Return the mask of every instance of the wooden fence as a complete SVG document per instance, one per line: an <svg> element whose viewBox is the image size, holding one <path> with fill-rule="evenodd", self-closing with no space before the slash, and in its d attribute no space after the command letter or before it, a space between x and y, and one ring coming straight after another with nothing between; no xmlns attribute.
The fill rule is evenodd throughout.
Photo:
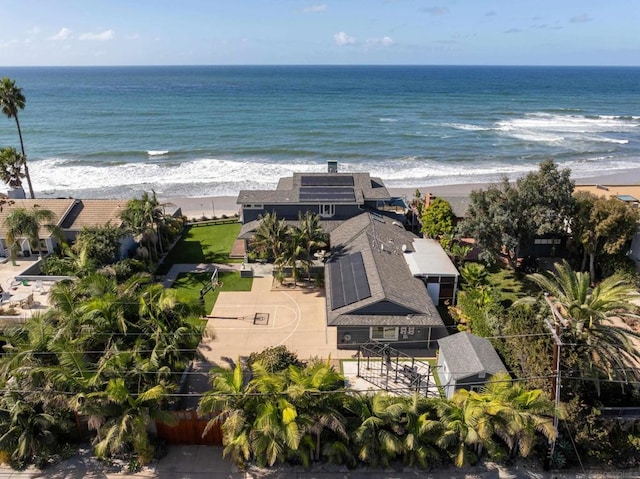
<svg viewBox="0 0 640 479"><path fill-rule="evenodd" d="M208 422L213 416L199 417L195 410L175 411L172 414L177 418L177 422L172 426L160 422L156 422L157 435L169 444L174 445L222 445L222 434L219 422L210 428L208 432L203 436L204 431Z"/></svg>

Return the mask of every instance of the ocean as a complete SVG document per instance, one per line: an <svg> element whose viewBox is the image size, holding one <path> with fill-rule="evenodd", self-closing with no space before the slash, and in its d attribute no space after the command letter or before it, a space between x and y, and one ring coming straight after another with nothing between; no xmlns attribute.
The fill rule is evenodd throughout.
<svg viewBox="0 0 640 479"><path fill-rule="evenodd" d="M407 187L496 181L505 175L512 178L536 168L539 162L550 157L578 178L640 167L640 68L586 67L327 66L162 66L154 67L0 67L0 76L10 76L28 99L20 118L34 188L39 197L128 198L153 189L162 197L235 195L240 189L273 188L280 177L296 172L325 172L327 160L337 160L341 171L365 171L382 178L389 187ZM14 121L0 117L0 146L19 146Z"/></svg>

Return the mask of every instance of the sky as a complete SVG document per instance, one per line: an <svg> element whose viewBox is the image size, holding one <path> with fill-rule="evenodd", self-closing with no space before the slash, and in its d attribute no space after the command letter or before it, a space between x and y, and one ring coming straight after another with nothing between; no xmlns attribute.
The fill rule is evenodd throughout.
<svg viewBox="0 0 640 479"><path fill-rule="evenodd" d="M0 0L0 66L182 65L305 64L538 65L604 65L640 66L640 0L302 0L23 0L15 1Z"/></svg>

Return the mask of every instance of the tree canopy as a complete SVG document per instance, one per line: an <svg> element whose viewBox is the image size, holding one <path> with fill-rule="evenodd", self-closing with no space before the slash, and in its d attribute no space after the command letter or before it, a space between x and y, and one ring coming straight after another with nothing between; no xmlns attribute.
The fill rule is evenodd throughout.
<svg viewBox="0 0 640 479"><path fill-rule="evenodd" d="M589 259L589 269L591 282L595 282L598 265L622 253L626 253L629 242L636 233L640 219L640 212L614 197L599 197L587 192L576 192L577 211L572 223L573 236L583 249L583 256L582 271L586 266L586 260Z"/></svg>
<svg viewBox="0 0 640 479"><path fill-rule="evenodd" d="M436 238L453 233L456 223L456 218L450 204L445 200L441 198L435 198L430 203L429 207L423 209L421 220L422 224L421 231L424 235L430 238Z"/></svg>
<svg viewBox="0 0 640 479"><path fill-rule="evenodd" d="M539 165L539 170L529 173L512 184L505 178L501 184L492 186L485 190L473 190L470 196L470 203L465 220L460 224L460 230L463 235L473 237L477 243L487 254L495 256L500 255L504 256L512 266L516 265L522 246L536 235L567 235L569 226L575 207L575 200L573 196L574 183L570 178L570 169L559 170L553 160L546 160Z"/></svg>

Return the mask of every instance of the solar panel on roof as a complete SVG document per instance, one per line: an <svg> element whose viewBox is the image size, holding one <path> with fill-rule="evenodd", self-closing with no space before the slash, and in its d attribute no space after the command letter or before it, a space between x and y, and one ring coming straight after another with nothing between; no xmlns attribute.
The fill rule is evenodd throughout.
<svg viewBox="0 0 640 479"><path fill-rule="evenodd" d="M302 187L300 189L299 196L300 200L307 201L325 201L348 202L355 202L355 193L353 188L335 187Z"/></svg>
<svg viewBox="0 0 640 479"><path fill-rule="evenodd" d="M341 257L329 264L331 285L331 304L332 310L354 303L371 296L370 288L366 274L363 261L362 254L360 252Z"/></svg>
<svg viewBox="0 0 640 479"><path fill-rule="evenodd" d="M352 176L327 175L325 176L306 175L301 177L301 186L354 186L354 181Z"/></svg>

